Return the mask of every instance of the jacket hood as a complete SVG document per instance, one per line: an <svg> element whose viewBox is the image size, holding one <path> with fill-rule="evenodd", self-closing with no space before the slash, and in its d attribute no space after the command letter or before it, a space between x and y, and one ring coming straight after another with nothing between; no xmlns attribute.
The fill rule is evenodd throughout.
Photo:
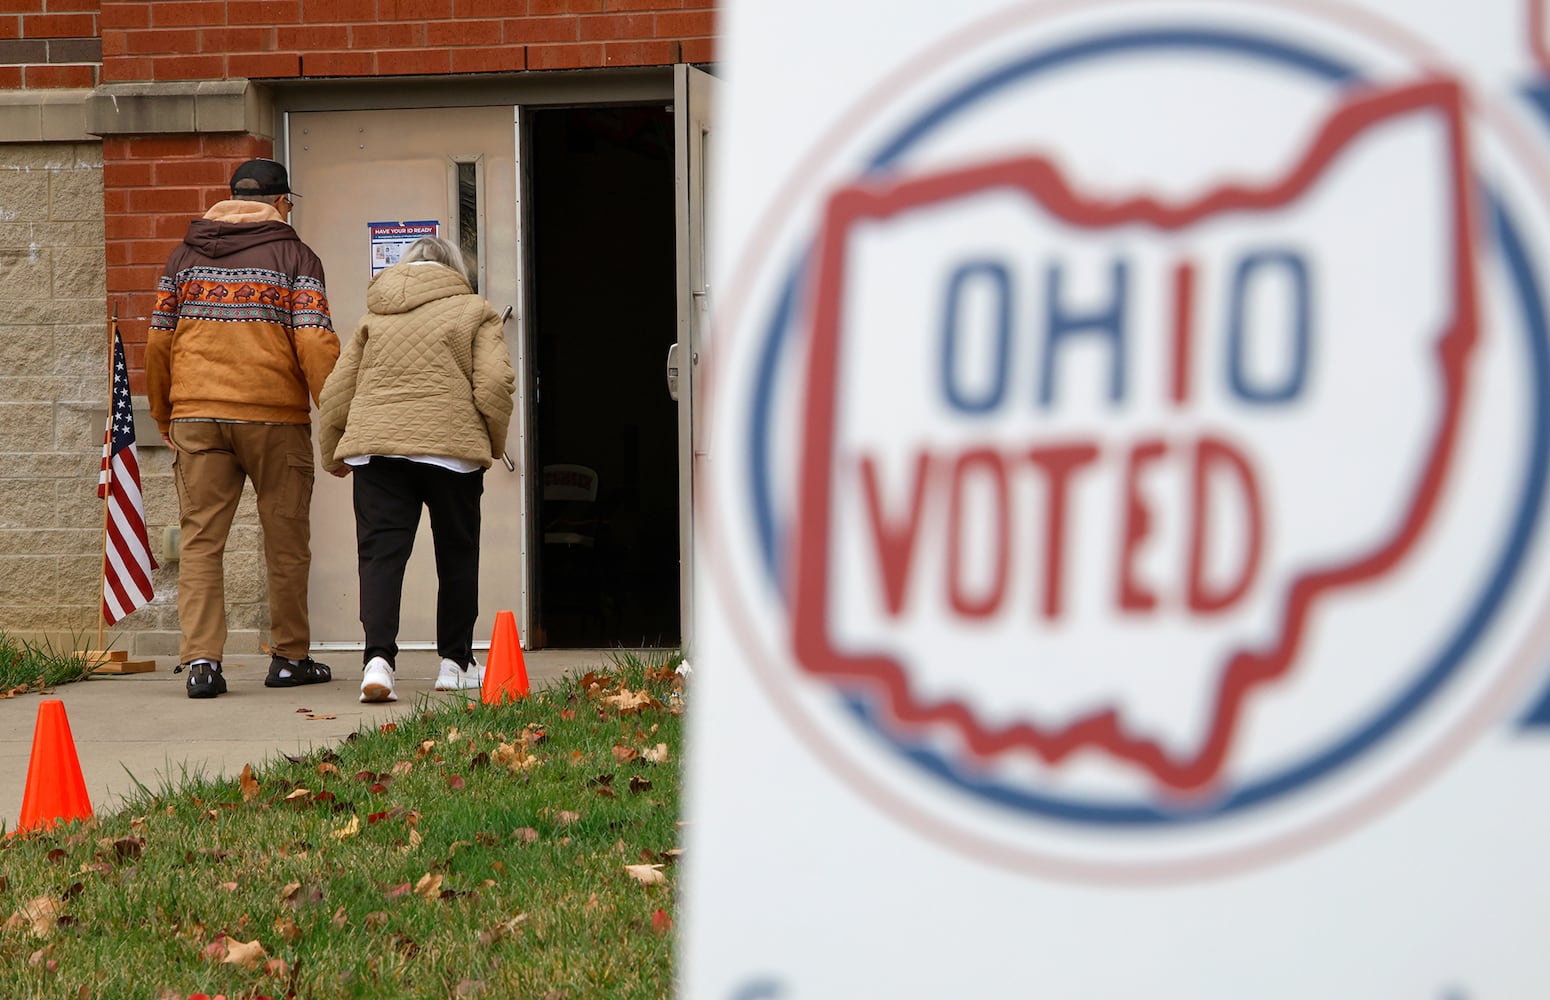
<svg viewBox="0 0 1550 1000"><path fill-rule="evenodd" d="M280 241L300 241L292 227L276 218L270 221L240 222L223 221L207 217L192 221L183 242L210 258L219 258L263 244Z"/></svg>
<svg viewBox="0 0 1550 1000"><path fill-rule="evenodd" d="M367 309L379 315L384 315L408 312L430 301L453 296L471 294L471 288L463 278L450 268L429 262L395 265L381 272L368 285L366 297Z"/></svg>

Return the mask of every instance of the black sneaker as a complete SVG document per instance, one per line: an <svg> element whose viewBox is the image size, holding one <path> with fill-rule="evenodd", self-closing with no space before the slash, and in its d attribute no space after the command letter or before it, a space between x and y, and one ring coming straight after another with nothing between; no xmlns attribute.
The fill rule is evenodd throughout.
<svg viewBox="0 0 1550 1000"><path fill-rule="evenodd" d="M199 659L189 663L186 684L187 697L196 699L211 698L227 692L227 686L219 662L206 659Z"/></svg>
<svg viewBox="0 0 1550 1000"><path fill-rule="evenodd" d="M273 653L265 683L265 687L280 688L327 682L331 680L331 668L326 664L313 660L310 656L297 660L291 660Z"/></svg>

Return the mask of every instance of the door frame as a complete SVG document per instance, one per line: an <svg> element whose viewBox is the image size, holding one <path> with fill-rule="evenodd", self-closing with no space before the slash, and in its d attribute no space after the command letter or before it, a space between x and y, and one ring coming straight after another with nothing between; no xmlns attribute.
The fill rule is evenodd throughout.
<svg viewBox="0 0 1550 1000"><path fill-rule="evenodd" d="M356 111L504 105L512 109L517 211L516 221L517 298L512 319L518 323L512 342L521 395L513 417L514 446L509 436L507 451L523 478L522 546L518 576L522 593L518 626L523 648L530 648L537 610L534 569L538 532L536 513L541 497L541 478L533 466L535 449L530 446L537 389L529 362L532 355L532 261L526 245L531 233L531 139L527 111L566 106L662 104L673 108L679 138L675 152L675 176L680 182L677 199L679 342L691 344L688 378L682 379L679 405L680 643L687 650L691 637L693 597L693 466L696 459L698 346L708 305L702 252L691 253L690 246L703 247L703 241L692 241L687 196L693 191L704 205L703 159L686 144L683 108L710 107L710 74L684 63L671 66L501 74L468 78L441 76L361 80L277 81L266 87L273 109L274 157L290 167L289 113L311 111ZM696 184L683 185L686 164Z"/></svg>

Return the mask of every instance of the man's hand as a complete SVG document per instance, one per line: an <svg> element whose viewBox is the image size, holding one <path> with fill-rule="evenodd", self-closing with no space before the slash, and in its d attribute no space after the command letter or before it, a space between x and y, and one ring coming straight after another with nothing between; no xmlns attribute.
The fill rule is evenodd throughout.
<svg viewBox="0 0 1550 1000"><path fill-rule="evenodd" d="M338 478L344 478L350 474L352 467L347 464L342 464L339 468L331 471L331 475L332 475Z"/></svg>

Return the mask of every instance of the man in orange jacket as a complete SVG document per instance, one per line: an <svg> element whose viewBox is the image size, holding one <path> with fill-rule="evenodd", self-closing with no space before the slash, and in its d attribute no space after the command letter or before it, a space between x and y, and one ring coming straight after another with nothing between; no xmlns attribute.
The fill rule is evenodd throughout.
<svg viewBox="0 0 1550 1000"><path fill-rule="evenodd" d="M190 698L212 698L227 691L221 665L227 631L224 595L224 550L245 480L251 480L257 497L268 575L272 659L265 686L287 687L331 680L330 668L310 658L308 579L310 563L310 504L314 475L310 409L339 356L339 342L331 324L321 261L288 224L293 197L283 164L257 158L239 165L231 180L231 195L192 223L161 277L147 343L146 378L152 413L164 437L175 450L174 473L179 498L181 535L179 582L180 663L189 669L185 690Z"/></svg>

